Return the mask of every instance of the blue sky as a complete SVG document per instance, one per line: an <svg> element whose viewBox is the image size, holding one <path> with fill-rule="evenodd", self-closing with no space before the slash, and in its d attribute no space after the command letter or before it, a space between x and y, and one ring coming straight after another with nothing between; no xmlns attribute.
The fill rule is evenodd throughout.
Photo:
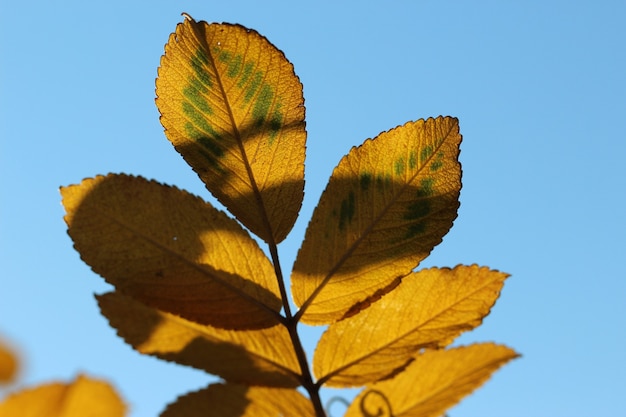
<svg viewBox="0 0 626 417"><path fill-rule="evenodd" d="M223 1L141 2L110 0L106 2L0 1L0 335L18 347L24 363L21 385L71 377L80 371L112 380L132 406L133 417L154 416L176 396L203 386L211 379L206 374L139 355L122 342L99 314L93 295L110 289L80 261L66 233L58 188L100 173L127 172L173 184L211 200L202 184L165 138L154 102L154 80L164 44L185 10L197 20L239 23L258 30L287 55L304 85L308 135L305 202L293 233L280 248L285 270L290 267L310 216L334 166L352 146L404 122L441 114L459 117L463 140L460 156L464 171L460 213L452 230L422 266L478 263L512 273L497 304L480 328L461 337L460 343L495 340L513 347L524 356L503 368L481 389L450 411L450 417L482 417L626 415L623 347L626 342L625 222L626 176L624 172L626 104L626 4L622 1L513 1L281 2Z"/></svg>

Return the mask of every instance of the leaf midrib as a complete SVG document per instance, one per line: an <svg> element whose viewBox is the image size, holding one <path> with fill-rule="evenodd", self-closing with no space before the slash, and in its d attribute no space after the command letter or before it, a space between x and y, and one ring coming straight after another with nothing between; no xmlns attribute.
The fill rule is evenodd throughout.
<svg viewBox="0 0 626 417"><path fill-rule="evenodd" d="M376 349L351 361L322 377L318 382L321 384L343 371L350 368L388 348L403 339L416 332L436 319L447 313L452 309L478 293L484 290L488 287L500 281L499 277L495 277L486 283L463 297L452 303L447 305L446 309L440 309L436 314L432 315L429 319L422 322L417 326L416 326ZM481 322L491 309L491 307L489 307L484 315L478 319ZM433 343L429 342L416 347L418 348L425 347ZM457 324L450 327L458 328L463 326L463 324Z"/></svg>
<svg viewBox="0 0 626 417"><path fill-rule="evenodd" d="M304 303L295 316L298 321L314 300L328 283L333 276L341 267L358 247L372 231L374 227L384 216L388 211L397 201L399 197L409 185L416 178L435 156L437 152L444 144L449 137L454 125L453 124L444 136L444 138L422 165L421 169L417 170L413 176L400 188L400 190L383 209L380 213L364 231L362 235L346 250L344 254L330 270L319 286L315 289ZM436 121L439 119L432 119ZM370 140L375 140L375 138Z"/></svg>
<svg viewBox="0 0 626 417"><path fill-rule="evenodd" d="M197 263L186 257L184 253L180 253L159 242L158 240L149 235L143 233L117 217L108 213L103 210L98 210L102 216L108 219L122 228L130 232L135 236L139 237L170 256L181 261L201 273L202 275L207 276L212 280L217 282L243 298L269 312L276 317L278 322L283 323L283 317L277 312L272 309L261 301L225 280L217 275L212 274ZM265 290L275 296L268 288L262 287ZM247 279L245 276L240 278ZM260 286L258 283L255 284Z"/></svg>
<svg viewBox="0 0 626 417"><path fill-rule="evenodd" d="M222 339L216 337L210 333L203 330L203 326L170 313L164 312L168 317L170 319L185 327L189 328L202 334L205 338L218 343L228 343L242 347L246 353L261 360L271 364L277 368L283 370L287 373L293 376L296 381L299 381L301 375L300 375L292 369L285 366L268 357L267 357L260 353L248 350L245 345ZM225 329L224 329L226 331L230 331Z"/></svg>
<svg viewBox="0 0 626 417"><path fill-rule="evenodd" d="M199 43L206 51L210 66L212 67L222 100L227 112L235 140L239 149L240 154L253 192L259 213L267 235L269 245L276 245L272 229L255 176L248 159L243 142L242 136L235 118L229 97L225 90L221 72L218 70L213 53L205 37L199 36L193 31L196 38ZM227 25L232 28L243 28L238 25ZM260 93L256 91L250 101ZM203 29L206 30L209 26L205 24Z"/></svg>

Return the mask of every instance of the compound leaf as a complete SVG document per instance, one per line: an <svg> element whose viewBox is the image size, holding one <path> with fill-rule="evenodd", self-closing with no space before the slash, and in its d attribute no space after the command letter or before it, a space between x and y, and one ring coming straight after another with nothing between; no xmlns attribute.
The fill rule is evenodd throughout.
<svg viewBox="0 0 626 417"><path fill-rule="evenodd" d="M250 230L268 243L278 243L286 237L295 222L303 199L305 146L306 136L304 117L305 113L302 86L290 63L283 53L257 32L238 25L197 22L187 16L186 20L179 24L166 45L156 81L157 104L166 135L178 151L196 172L215 197Z"/></svg>
<svg viewBox="0 0 626 417"><path fill-rule="evenodd" d="M314 356L314 372L325 385L340 387L361 385L389 377L405 367L422 348L439 348L447 345L462 332L477 327L489 312L499 295L507 274L474 265L449 268L432 268L413 273L403 278L399 286L354 316L330 325L320 340Z"/></svg>
<svg viewBox="0 0 626 417"><path fill-rule="evenodd" d="M173 403L168 405L160 417L271 417L284 416L315 417L310 401L297 391L292 389L269 388L229 384L213 384L204 389L190 393L180 397Z"/></svg>
<svg viewBox="0 0 626 417"><path fill-rule="evenodd" d="M219 376L228 381L247 384L282 387L295 387L299 385L300 370L286 327L280 324L260 330L224 330L191 322L171 314L148 307L115 291L97 297L102 314L108 319L110 324L126 342L139 352L200 369Z"/></svg>
<svg viewBox="0 0 626 417"><path fill-rule="evenodd" d="M484 383L496 370L509 361L519 356L516 352L506 346L489 343L481 343L468 346L444 350L427 351L420 356L402 372L392 379L376 383L370 385L353 400L344 417L371 417L375 416L414 417L439 417L447 410Z"/></svg>
<svg viewBox="0 0 626 417"><path fill-rule="evenodd" d="M281 303L278 286L272 264L249 235L238 223L199 198L181 190L137 177L110 174L85 180L80 184L62 188L63 203L67 213L65 219L75 247L84 261L120 291L146 304L197 322L224 328L256 328L272 326L279 322Z"/></svg>
<svg viewBox="0 0 626 417"><path fill-rule="evenodd" d="M0 406L0 417L123 417L126 413L126 406L113 388L106 382L80 375L72 383L51 383L17 392L9 396Z"/></svg>
<svg viewBox="0 0 626 417"><path fill-rule="evenodd" d="M358 303L368 303L398 285L398 277L406 275L418 265L442 239L450 228L457 214L461 172L458 155L461 138L457 119L448 117L411 122L384 133L349 152L335 169L308 226L303 244L297 256L291 279L291 288L295 303L299 306L302 321L311 324L328 324L349 315Z"/></svg>

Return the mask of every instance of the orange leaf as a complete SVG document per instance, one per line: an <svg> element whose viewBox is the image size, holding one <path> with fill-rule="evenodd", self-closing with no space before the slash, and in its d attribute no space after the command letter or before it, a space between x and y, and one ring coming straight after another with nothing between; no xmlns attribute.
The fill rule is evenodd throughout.
<svg viewBox="0 0 626 417"><path fill-rule="evenodd" d="M197 23L187 16L168 40L158 73L156 85L157 103L166 135L178 151L192 167L215 197L249 229L268 243L278 243L286 237L295 222L303 199L305 146L306 136L304 117L305 113L302 86L290 63L283 53L257 32L238 25Z"/></svg>
<svg viewBox="0 0 626 417"><path fill-rule="evenodd" d="M409 417L439 417L447 410L484 383L495 371L507 362L519 356L516 352L506 346L484 343L446 350L428 351L421 355L401 373L391 380L371 384L355 398L344 417L367 417L380 416Z"/></svg>
<svg viewBox="0 0 626 417"><path fill-rule="evenodd" d="M271 326L279 322L281 303L278 286L272 264L249 235L239 224L197 197L181 190L137 177L111 174L84 180L81 184L62 188L63 201L67 214L65 218L75 247L85 262L119 290L146 304L197 322L225 328L255 328Z"/></svg>
<svg viewBox="0 0 626 417"><path fill-rule="evenodd" d="M6 345L0 341L0 384L6 384L11 383L14 379L18 371L18 362L14 354L10 348Z"/></svg>
<svg viewBox="0 0 626 417"><path fill-rule="evenodd" d="M331 325L321 338L315 353L313 364L315 373L320 377L320 382L332 386L356 386L387 378L405 367L422 348L446 346L462 332L477 327L489 312L498 297L507 274L475 266L458 266L453 269L445 268L432 268L414 273L403 278L399 286L366 309L351 317Z"/></svg>
<svg viewBox="0 0 626 417"><path fill-rule="evenodd" d="M0 417L123 417L126 413L126 407L114 389L108 383L80 375L72 383L52 383L21 391L10 395L0 406Z"/></svg>
<svg viewBox="0 0 626 417"><path fill-rule="evenodd" d="M140 353L156 356L162 359L197 368L219 376L229 381L248 384L283 387L295 387L299 385L300 372L298 363L286 328L281 324L259 330L225 330L197 324L167 313L153 309L117 292L111 292L97 297L101 311L122 338Z"/></svg>
<svg viewBox="0 0 626 417"><path fill-rule="evenodd" d="M393 288L398 282L398 277L406 275L418 265L442 239L452 225L457 213L461 170L458 161L458 148L461 140L457 118L440 117L405 124L365 142L342 159L334 171L308 226L303 244L297 256L291 280L291 288L295 303L301 307L302 321L311 324L326 324L342 319L357 302L368 302Z"/></svg>
<svg viewBox="0 0 626 417"><path fill-rule="evenodd" d="M173 403L168 405L160 417L276 417L280 416L315 417L310 401L297 391L292 389L253 387L231 384L214 384L206 388L180 397Z"/></svg>

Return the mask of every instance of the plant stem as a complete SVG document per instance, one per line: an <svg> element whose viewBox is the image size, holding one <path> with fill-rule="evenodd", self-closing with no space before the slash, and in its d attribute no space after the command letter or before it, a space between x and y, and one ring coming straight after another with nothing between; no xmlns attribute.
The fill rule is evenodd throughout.
<svg viewBox="0 0 626 417"><path fill-rule="evenodd" d="M274 244L270 244L269 248L272 260L278 283L283 306L284 311L288 322L292 320L292 316L283 276L278 254L277 246Z"/></svg>
<svg viewBox="0 0 626 417"><path fill-rule="evenodd" d="M281 267L280 264L276 245L270 243L269 249L277 278L286 318L285 326L286 326L292 342L300 367L302 375L302 386L307 390L315 412L315 417L327 417L319 395L319 386L314 383L305 351L303 347L297 330L298 318L292 316Z"/></svg>
<svg viewBox="0 0 626 417"><path fill-rule="evenodd" d="M293 319L288 321L287 326L300 366L302 373L302 384L309 394L309 396L314 408L316 417L326 417L326 415L319 394L319 387L314 383L307 358L297 331L297 322Z"/></svg>

